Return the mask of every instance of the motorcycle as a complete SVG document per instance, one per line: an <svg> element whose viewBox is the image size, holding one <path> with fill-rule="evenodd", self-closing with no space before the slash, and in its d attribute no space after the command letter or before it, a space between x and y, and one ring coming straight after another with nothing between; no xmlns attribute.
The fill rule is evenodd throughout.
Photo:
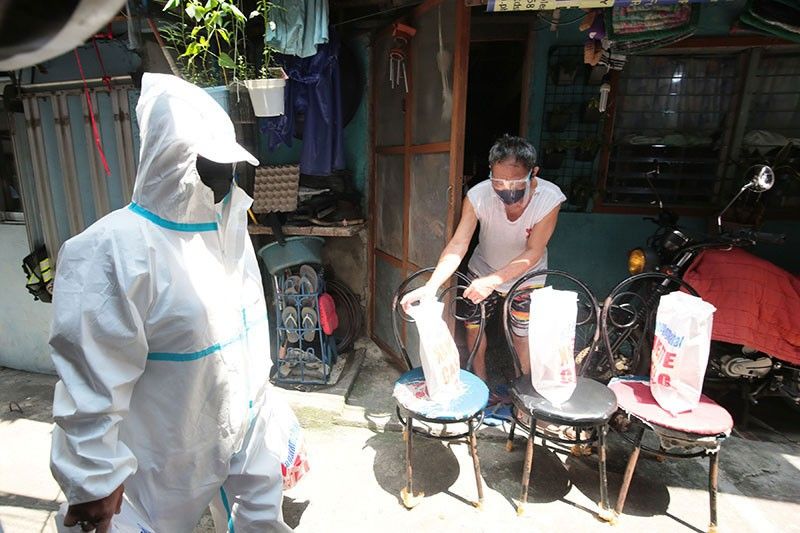
<svg viewBox="0 0 800 533"><path fill-rule="evenodd" d="M658 227L648 239L646 246L630 250L628 258L628 270L632 276L644 272L661 272L683 280L694 264L705 250L731 250L749 247L759 243L783 244L784 235L756 231L750 228L726 230L723 224L723 215L745 191L760 193L768 191L775 182L774 172L769 166L757 165L751 177L717 217L717 234L712 236L696 236L679 226L677 216L663 207L663 202L657 197L660 212L657 218L646 218ZM588 374L607 379L612 374L649 374L651 344L658 301L661 295L677 289L676 283L665 280L660 282L642 281L636 286L627 287L617 300L605 302L607 318L603 334L611 352L608 357L594 358L593 368L586 369ZM740 338L714 339L712 334L712 343L706 375L705 384L711 388L739 388L749 403L757 403L760 398L776 396L783 398L795 411L800 412L800 357L784 356L763 352L748 346ZM791 277L791 275L770 264L773 269ZM658 176L658 163L650 174Z"/></svg>

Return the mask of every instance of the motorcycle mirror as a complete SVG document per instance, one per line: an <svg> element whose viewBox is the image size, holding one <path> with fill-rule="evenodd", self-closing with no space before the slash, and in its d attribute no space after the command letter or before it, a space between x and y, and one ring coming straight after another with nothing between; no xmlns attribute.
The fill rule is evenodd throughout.
<svg viewBox="0 0 800 533"><path fill-rule="evenodd" d="M756 167L757 172L753 177L751 181L747 184L747 188L756 192L764 192L772 188L776 179L772 168L766 165L760 165Z"/></svg>
<svg viewBox="0 0 800 533"><path fill-rule="evenodd" d="M749 190L760 193L771 189L774 184L775 178L772 168L766 165L758 165L752 168L756 169L756 173L751 180L743 186L740 190L718 215L717 220L718 231L721 233L722 229L722 216L740 196L745 190Z"/></svg>

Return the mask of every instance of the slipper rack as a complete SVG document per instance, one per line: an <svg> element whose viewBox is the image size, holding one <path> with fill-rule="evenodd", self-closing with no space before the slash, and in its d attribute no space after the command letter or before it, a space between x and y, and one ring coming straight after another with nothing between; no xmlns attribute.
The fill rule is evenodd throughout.
<svg viewBox="0 0 800 533"><path fill-rule="evenodd" d="M297 268L286 269L284 273L272 277L275 297L277 324L277 370L275 381L281 383L316 384L327 384L330 379L331 368L335 360L336 343L333 337L325 334L320 323L320 314L319 297L323 292L324 282L316 271L313 266L305 264ZM312 271L314 282L309 279Z"/></svg>
<svg viewBox="0 0 800 533"><path fill-rule="evenodd" d="M260 249L258 254L271 276L276 315L275 336L276 350L274 382L289 384L328 384L331 377L331 369L336 359L336 343L334 337L325 333L320 315L320 297L324 292L324 280L317 269L322 262L321 257L324 240L316 237L289 237L282 243L271 243Z"/></svg>

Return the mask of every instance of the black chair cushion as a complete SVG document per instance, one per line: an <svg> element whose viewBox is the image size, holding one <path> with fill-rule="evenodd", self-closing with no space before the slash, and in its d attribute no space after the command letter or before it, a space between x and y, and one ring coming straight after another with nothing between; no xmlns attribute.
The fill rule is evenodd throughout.
<svg viewBox="0 0 800 533"><path fill-rule="evenodd" d="M512 385L512 400L516 408L527 412L535 419L560 425L577 426L597 425L607 422L617 409L617 402L615 394L606 386L588 378L578 377L576 388L571 398L561 406L555 406L533 389L530 375L523 375Z"/></svg>

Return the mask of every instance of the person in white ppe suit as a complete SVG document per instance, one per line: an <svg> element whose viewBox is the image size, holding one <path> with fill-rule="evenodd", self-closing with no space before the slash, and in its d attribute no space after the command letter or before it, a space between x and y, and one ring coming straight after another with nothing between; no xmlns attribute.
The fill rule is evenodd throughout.
<svg viewBox="0 0 800 533"><path fill-rule="evenodd" d="M70 503L64 524L78 524L86 531L106 531L124 495L158 533L190 532L211 502L217 531L245 532L292 531L281 519L282 483L280 459L267 445L271 392L268 323L260 272L247 229L247 211L253 200L232 180L234 163L245 161L255 166L259 162L236 142L233 125L221 107L202 89L169 75L145 74L136 110L141 138L140 160L132 201L127 207L114 211L65 243L59 254L53 301L52 356L60 378L55 390L51 470Z"/></svg>

